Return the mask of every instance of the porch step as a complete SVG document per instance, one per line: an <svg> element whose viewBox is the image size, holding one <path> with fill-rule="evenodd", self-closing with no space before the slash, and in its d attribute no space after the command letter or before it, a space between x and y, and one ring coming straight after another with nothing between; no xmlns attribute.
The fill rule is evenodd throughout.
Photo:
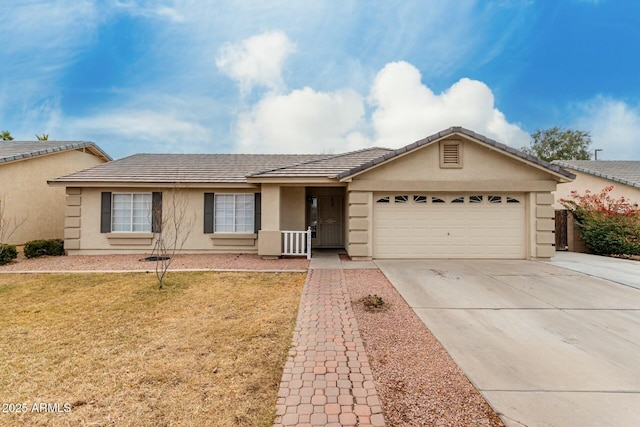
<svg viewBox="0 0 640 427"><path fill-rule="evenodd" d="M336 252L313 252L310 262L309 268L313 270L316 269L340 269L342 268L339 256Z"/></svg>

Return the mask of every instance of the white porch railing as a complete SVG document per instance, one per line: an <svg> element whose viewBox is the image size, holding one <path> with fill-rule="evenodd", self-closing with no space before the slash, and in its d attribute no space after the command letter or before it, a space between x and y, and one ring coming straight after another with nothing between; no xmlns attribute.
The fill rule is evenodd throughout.
<svg viewBox="0 0 640 427"><path fill-rule="evenodd" d="M283 236L283 250L282 255L295 256L305 256L309 259L311 259L311 229L310 227L305 231L281 231Z"/></svg>

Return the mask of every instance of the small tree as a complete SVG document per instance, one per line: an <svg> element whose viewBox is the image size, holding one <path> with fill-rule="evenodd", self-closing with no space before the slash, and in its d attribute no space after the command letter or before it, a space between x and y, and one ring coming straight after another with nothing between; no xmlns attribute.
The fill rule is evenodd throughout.
<svg viewBox="0 0 640 427"><path fill-rule="evenodd" d="M164 203L161 201L160 206L156 206L152 210L153 219L152 223L157 225L153 230L155 243L152 253L156 263L155 270L159 289L163 289L164 279L176 255L183 249L184 245L190 234L195 220L195 215L189 215L188 208L188 193L186 188L180 189L174 187L169 190L162 193L167 193L168 197L163 197Z"/></svg>
<svg viewBox="0 0 640 427"><path fill-rule="evenodd" d="M569 129L563 129L557 126L547 130L538 130L532 134L531 147L523 147L521 150L526 153L548 162L555 160L590 160L591 154L588 147L591 143L591 137L589 132Z"/></svg>
<svg viewBox="0 0 640 427"><path fill-rule="evenodd" d="M599 193L591 193L588 189L582 196L576 191L572 191L569 199L561 199L560 203L573 213L581 233L581 238L591 253L602 255L640 255L640 211L637 205L631 205L625 197L613 198L610 194L614 187L610 186L605 188Z"/></svg>
<svg viewBox="0 0 640 427"><path fill-rule="evenodd" d="M44 133L42 135L38 135L38 134L35 135L38 140L41 141L48 141L49 135Z"/></svg>

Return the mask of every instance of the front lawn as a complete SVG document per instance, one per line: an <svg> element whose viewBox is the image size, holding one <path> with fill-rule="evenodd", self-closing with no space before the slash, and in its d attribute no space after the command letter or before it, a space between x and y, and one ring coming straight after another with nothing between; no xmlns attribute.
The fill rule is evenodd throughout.
<svg viewBox="0 0 640 427"><path fill-rule="evenodd" d="M0 405L0 425L101 425L171 426L177 425L220 426L266 426L272 424L277 392L291 337L305 274L298 273L169 273L164 291L158 291L154 274L112 274L0 275Z"/></svg>

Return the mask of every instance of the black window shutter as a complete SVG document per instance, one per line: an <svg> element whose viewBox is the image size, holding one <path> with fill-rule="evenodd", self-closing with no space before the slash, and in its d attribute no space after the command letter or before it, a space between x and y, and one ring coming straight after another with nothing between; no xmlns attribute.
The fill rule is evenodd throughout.
<svg viewBox="0 0 640 427"><path fill-rule="evenodd" d="M204 234L212 234L214 231L214 193L204 193Z"/></svg>
<svg viewBox="0 0 640 427"><path fill-rule="evenodd" d="M255 193L254 204L254 232L257 233L261 228L261 193Z"/></svg>
<svg viewBox="0 0 640 427"><path fill-rule="evenodd" d="M160 233L162 230L162 192L152 192L152 233Z"/></svg>
<svg viewBox="0 0 640 427"><path fill-rule="evenodd" d="M111 233L111 212L112 192L101 192L101 226L100 233Z"/></svg>

